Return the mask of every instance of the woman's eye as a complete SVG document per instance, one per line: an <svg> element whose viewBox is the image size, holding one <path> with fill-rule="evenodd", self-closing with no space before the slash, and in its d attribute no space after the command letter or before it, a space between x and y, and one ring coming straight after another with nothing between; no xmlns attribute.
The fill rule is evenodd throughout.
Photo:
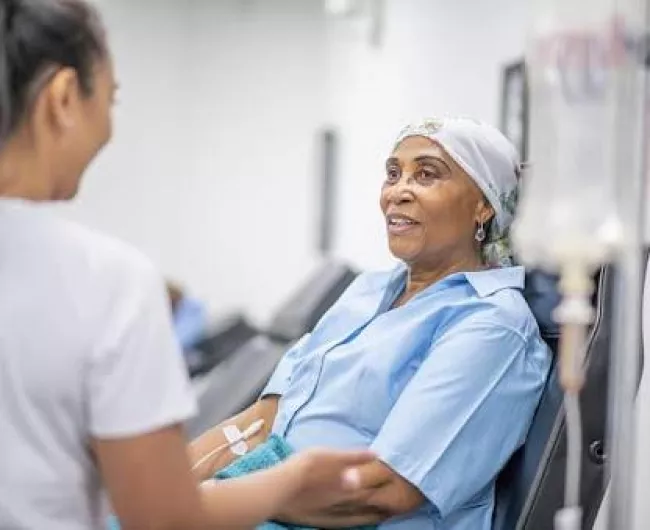
<svg viewBox="0 0 650 530"><path fill-rule="evenodd" d="M418 179L425 182L429 182L434 180L438 178L438 176L439 176L437 171L432 169L422 169L418 171L417 176Z"/></svg>
<svg viewBox="0 0 650 530"><path fill-rule="evenodd" d="M386 178L388 182L396 182L398 181L400 177L400 173L398 168L387 168L386 174Z"/></svg>

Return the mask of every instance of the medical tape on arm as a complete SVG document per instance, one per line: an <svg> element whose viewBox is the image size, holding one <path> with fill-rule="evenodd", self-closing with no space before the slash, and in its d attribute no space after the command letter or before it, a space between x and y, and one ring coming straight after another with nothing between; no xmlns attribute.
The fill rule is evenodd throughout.
<svg viewBox="0 0 650 530"><path fill-rule="evenodd" d="M265 423L264 419L259 419L254 422L246 429L242 433L236 425L231 425L225 426L222 430L227 442L219 446L199 460L192 468L194 470L224 451L228 449L237 456L242 456L247 453L249 448L246 442L261 431Z"/></svg>
<svg viewBox="0 0 650 530"><path fill-rule="evenodd" d="M228 425L223 428L224 436L228 442L230 450L232 453L238 456L242 456L248 452L248 445L245 438L243 436L243 432L235 425Z"/></svg>

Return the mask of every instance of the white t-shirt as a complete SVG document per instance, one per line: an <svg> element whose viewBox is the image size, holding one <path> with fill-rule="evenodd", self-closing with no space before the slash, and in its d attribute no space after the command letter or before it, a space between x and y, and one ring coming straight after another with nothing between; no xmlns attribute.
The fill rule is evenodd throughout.
<svg viewBox="0 0 650 530"><path fill-rule="evenodd" d="M147 259L125 245L58 218L27 202L0 199L0 529L85 530L105 527L105 505L101 482L89 449L90 438L111 439L140 435L189 419L195 412L195 401L173 330L163 282Z"/></svg>

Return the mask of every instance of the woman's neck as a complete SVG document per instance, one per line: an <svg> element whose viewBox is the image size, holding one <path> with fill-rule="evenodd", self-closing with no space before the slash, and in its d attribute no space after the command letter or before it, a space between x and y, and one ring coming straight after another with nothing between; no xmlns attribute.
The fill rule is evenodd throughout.
<svg viewBox="0 0 650 530"><path fill-rule="evenodd" d="M464 259L456 260L452 263L442 263L437 266L425 266L414 264L409 266L406 287L403 293L397 301L395 305L402 305L422 291L441 280L455 273L462 272L469 272L481 270L484 266L479 256L469 256Z"/></svg>
<svg viewBox="0 0 650 530"><path fill-rule="evenodd" d="M24 147L20 141L9 141L0 152L0 197L25 199L38 201L47 200L52 192L46 178L42 178L43 168L39 167L39 161L32 151Z"/></svg>

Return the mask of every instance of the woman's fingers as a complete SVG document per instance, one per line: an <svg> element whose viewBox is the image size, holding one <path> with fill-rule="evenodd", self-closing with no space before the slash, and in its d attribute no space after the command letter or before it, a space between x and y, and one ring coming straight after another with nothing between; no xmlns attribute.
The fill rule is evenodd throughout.
<svg viewBox="0 0 650 530"><path fill-rule="evenodd" d="M358 468L352 467L344 470L342 478L343 480L343 487L352 491L356 490L361 488L361 474Z"/></svg>
<svg viewBox="0 0 650 530"><path fill-rule="evenodd" d="M302 461L302 488L307 492L314 490L322 490L322 495L341 493L361 488L361 476L358 468L376 460L376 456L367 451L344 452L340 451L312 450L301 454L296 458Z"/></svg>

